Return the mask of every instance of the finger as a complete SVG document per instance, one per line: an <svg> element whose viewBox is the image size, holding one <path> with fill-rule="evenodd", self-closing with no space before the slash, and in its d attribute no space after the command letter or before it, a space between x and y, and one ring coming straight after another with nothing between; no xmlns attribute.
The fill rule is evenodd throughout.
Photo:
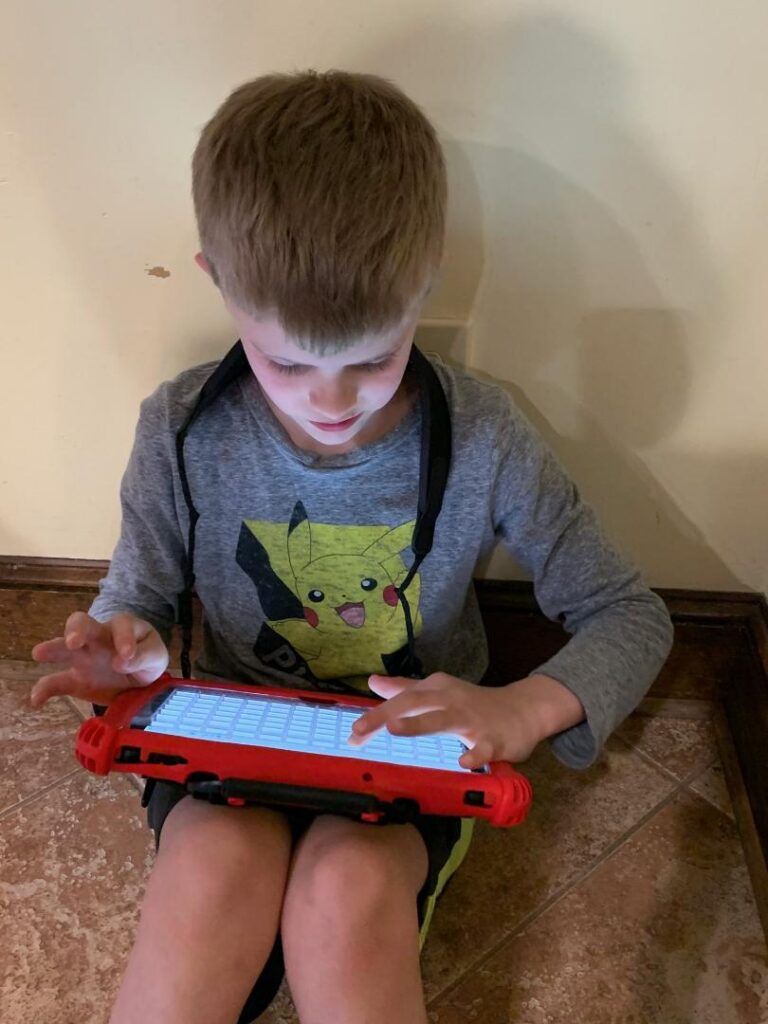
<svg viewBox="0 0 768 1024"><path fill-rule="evenodd" d="M115 616L108 624L110 629L115 650L122 658L128 661L132 660L136 654L137 641L142 633L144 624L133 615L123 613ZM139 625L143 628L138 629Z"/></svg>
<svg viewBox="0 0 768 1024"><path fill-rule="evenodd" d="M34 661L41 662L64 662L69 660L70 654L63 636L39 643L33 647L31 654Z"/></svg>
<svg viewBox="0 0 768 1024"><path fill-rule="evenodd" d="M439 710L444 707L444 702L436 697L434 693L404 691L367 712L355 721L352 726L353 734L359 736L368 735L400 717L407 717L430 711Z"/></svg>
<svg viewBox="0 0 768 1024"><path fill-rule="evenodd" d="M382 728L386 728L394 735L414 735L421 734L426 731L444 731L442 724L436 728L421 729L415 726L411 728L404 723L418 722L429 713L444 715L446 709L441 705L423 705L407 709L398 714L397 709L389 708L389 701L387 707L381 710L377 709L362 716L353 723L351 733L347 741L352 745L361 745L365 742L376 732Z"/></svg>
<svg viewBox="0 0 768 1024"><path fill-rule="evenodd" d="M392 734L400 736L412 736L425 735L438 732L449 732L451 727L451 715L447 709L429 711L424 713L396 719L388 723L387 728Z"/></svg>
<svg viewBox="0 0 768 1024"><path fill-rule="evenodd" d="M414 690L422 691L444 689L453 682L458 681L443 673L434 673L423 679L415 679L408 677L401 677L385 676L374 674L369 677L369 687L375 692L383 696L389 697L404 690Z"/></svg>
<svg viewBox="0 0 768 1024"><path fill-rule="evenodd" d="M38 708L42 707L51 697L68 694L75 694L79 689L78 685L70 671L63 671L41 677L33 687L30 693L30 702L33 707Z"/></svg>
<svg viewBox="0 0 768 1024"><path fill-rule="evenodd" d="M368 684L371 690L381 696L389 698L398 694L405 689L414 687L419 681L402 677L394 677L378 675L374 674L369 677Z"/></svg>
<svg viewBox="0 0 768 1024"><path fill-rule="evenodd" d="M492 742L485 740L480 740L472 749L464 753L459 759L459 764L463 767L471 770L482 767L489 763L493 758L494 752Z"/></svg>
<svg viewBox="0 0 768 1024"><path fill-rule="evenodd" d="M102 629L102 625L81 610L71 614L67 620L64 632L64 637L66 645L69 650L76 650L98 637Z"/></svg>
<svg viewBox="0 0 768 1024"><path fill-rule="evenodd" d="M143 685L153 682L162 675L168 666L169 656L167 648L157 633L153 630L147 640L138 644L134 653L130 659L123 659L117 654L113 660L113 669L131 675L136 683Z"/></svg>

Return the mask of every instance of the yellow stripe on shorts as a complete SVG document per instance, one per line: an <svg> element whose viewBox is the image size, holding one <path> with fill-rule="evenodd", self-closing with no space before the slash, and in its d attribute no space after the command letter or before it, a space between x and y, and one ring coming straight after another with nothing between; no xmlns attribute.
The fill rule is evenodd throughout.
<svg viewBox="0 0 768 1024"><path fill-rule="evenodd" d="M467 854L473 834L476 818L462 818L459 838L452 848L450 855L439 874L434 892L428 896L424 904L424 918L420 930L419 938L421 951L426 940L432 917L437 901L449 879L460 866Z"/></svg>

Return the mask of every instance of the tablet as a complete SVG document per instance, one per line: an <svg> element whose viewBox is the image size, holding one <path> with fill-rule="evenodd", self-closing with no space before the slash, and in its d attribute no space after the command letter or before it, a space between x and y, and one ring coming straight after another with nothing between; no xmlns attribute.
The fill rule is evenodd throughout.
<svg viewBox="0 0 768 1024"><path fill-rule="evenodd" d="M103 716L88 720L80 727L75 754L85 767L99 774L120 770L182 783L195 795L231 804L258 803L301 806L350 814L368 821L410 820L417 814L479 815L498 825L516 824L526 816L531 796L529 783L509 765L497 762L478 770L465 769L457 762L467 748L459 738L446 732L414 737L395 736L382 728L361 745L348 744L353 722L380 699L360 696L202 680L179 680L167 674L150 686L125 691L114 700Z"/></svg>

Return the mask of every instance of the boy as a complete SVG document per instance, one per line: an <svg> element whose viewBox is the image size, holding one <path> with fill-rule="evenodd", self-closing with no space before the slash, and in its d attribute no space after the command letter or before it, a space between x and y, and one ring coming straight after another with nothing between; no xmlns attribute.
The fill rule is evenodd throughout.
<svg viewBox="0 0 768 1024"><path fill-rule="evenodd" d="M145 685L163 673L187 559L190 517L184 486L190 487L198 513L193 567L204 614L204 647L195 675L287 685L362 688L387 699L356 722L354 743L382 726L400 734L454 731L466 740L465 768L499 759L520 762L547 736L560 760L578 768L592 763L609 732L637 705L669 651L670 624L663 607L607 544L564 473L502 390L433 362L449 406L453 440L450 471L432 548L406 586L417 501L422 407L411 349L419 312L439 265L444 235L445 173L439 142L422 113L395 86L370 76L332 72L266 76L236 90L204 129L193 160L193 190L202 248L196 262L213 278L236 325L251 372L239 377L201 414L185 438L185 480L180 477L175 440L214 365L184 372L144 402L122 490L123 526L109 572L89 613L74 613L60 638L36 646L33 657L66 665L35 684L33 704L65 692L104 704L124 687ZM373 826L331 815L215 806L189 799L180 788L160 782L151 794L148 815L159 846L134 947L111 1018L112 1024L146 1021L222 1024L253 1019L272 998L284 971L303 1022L425 1024L419 952L437 895L466 852L470 829L467 820L421 817L415 824ZM530 677L496 689L476 687L487 666L487 650L472 585L473 568L499 539L533 572L539 603L574 634L566 647ZM409 635L424 669L422 681L404 678Z"/></svg>

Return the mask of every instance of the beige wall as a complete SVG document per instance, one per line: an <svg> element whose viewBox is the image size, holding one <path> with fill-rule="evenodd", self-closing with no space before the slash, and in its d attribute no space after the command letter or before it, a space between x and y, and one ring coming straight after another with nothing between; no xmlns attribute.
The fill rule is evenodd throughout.
<svg viewBox="0 0 768 1024"><path fill-rule="evenodd" d="M441 286L425 314L434 320L468 324L451 354L507 385L562 457L619 544L634 556L655 586L768 589L768 353L764 294L768 259L768 128L763 107L768 85L768 10L763 0L738 0L729 6L692 0L630 4L577 0L556 4L494 0L283 1L209 0L4 0L0 17L0 203L2 315L0 430L0 554L108 558L119 527L117 493L140 398L177 369L220 353L233 336L215 293L192 263L195 241L188 182L189 158L201 125L234 85L266 70L337 66L385 74L403 86L434 119L447 146L453 190L449 250ZM490 571L515 574L515 567L497 558Z"/></svg>

